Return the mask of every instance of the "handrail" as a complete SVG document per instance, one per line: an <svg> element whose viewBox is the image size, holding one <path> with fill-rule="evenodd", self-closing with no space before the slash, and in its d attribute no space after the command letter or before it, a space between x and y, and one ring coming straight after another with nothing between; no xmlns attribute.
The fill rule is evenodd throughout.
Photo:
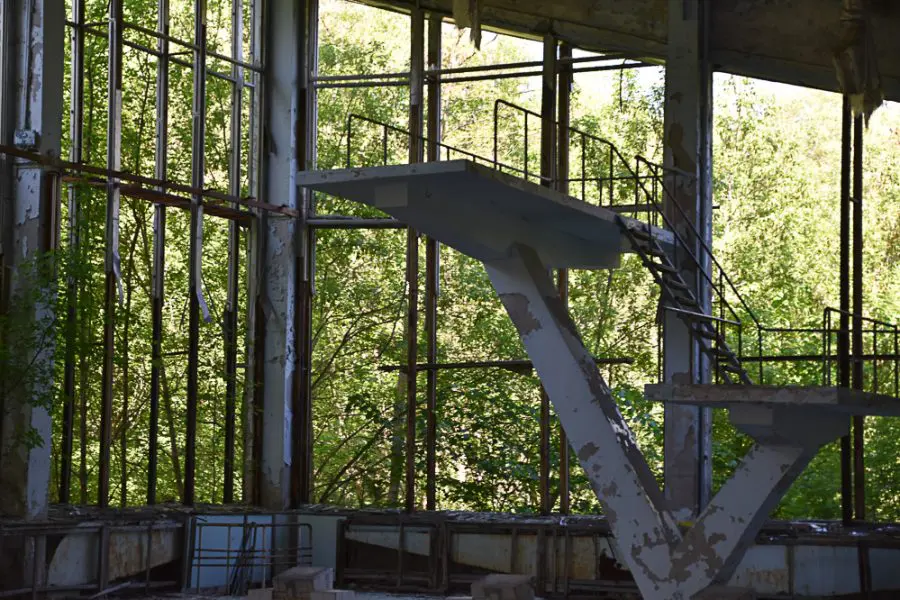
<svg viewBox="0 0 900 600"><path fill-rule="evenodd" d="M608 146L611 152L620 162L643 192L648 205L652 205L655 211L659 214L667 228L671 230L676 241L687 253L702 275L737 322L743 322L740 317L695 254L691 247L675 229L673 224L635 171L631 167L618 149L611 141L569 126L568 131L588 139ZM754 314L713 255L711 250L684 211L677 203L672 202L688 224L692 232L723 276L758 329L762 326ZM498 135L499 109L501 105L539 118L541 114L502 99L496 99L495 104L494 156L496 160L498 153ZM663 168L638 155L637 162L646 164L656 180L661 179L656 170ZM671 197L663 182L660 182L663 191ZM555 121L556 126L561 124Z"/></svg>
<svg viewBox="0 0 900 600"><path fill-rule="evenodd" d="M346 168L352 168L352 160L353 120L366 122L382 128L383 132L382 150L384 165L387 161L387 131L409 138L410 134L408 130L355 113L348 114L347 123ZM450 151L493 166L502 173L503 170L535 177L542 181L549 181L549 178L543 177L511 165L500 163L493 159L438 141L438 147L448 151L448 158ZM418 139L427 144L431 140L426 136L418 136Z"/></svg>
<svg viewBox="0 0 900 600"><path fill-rule="evenodd" d="M738 291L735 285L724 269L715 257L711 249L684 210L676 201L669 203L676 208L712 262L719 270L723 278L727 282L738 299L741 305L747 312L753 322L758 328L763 328L755 314ZM661 166L650 162L642 156L638 154L636 161L645 163L649 168L663 169L673 171L681 171L679 170ZM664 192L670 197L673 197L666 187L665 183L661 181L661 186Z"/></svg>

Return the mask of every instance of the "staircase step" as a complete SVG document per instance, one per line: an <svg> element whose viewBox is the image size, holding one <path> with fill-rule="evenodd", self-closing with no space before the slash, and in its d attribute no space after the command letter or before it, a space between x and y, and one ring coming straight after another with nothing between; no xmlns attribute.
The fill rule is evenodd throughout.
<svg viewBox="0 0 900 600"><path fill-rule="evenodd" d="M630 234L639 239L648 240L654 240L651 234L649 231L642 228L629 228Z"/></svg>
<svg viewBox="0 0 900 600"><path fill-rule="evenodd" d="M677 270L672 266L668 264L664 263L660 263L649 261L647 261L646 264L649 268L652 268L658 271L671 274L680 275Z"/></svg>

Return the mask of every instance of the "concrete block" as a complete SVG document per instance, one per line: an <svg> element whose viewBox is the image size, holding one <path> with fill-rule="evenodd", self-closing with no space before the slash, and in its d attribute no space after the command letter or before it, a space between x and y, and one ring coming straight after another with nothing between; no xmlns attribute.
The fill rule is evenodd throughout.
<svg viewBox="0 0 900 600"><path fill-rule="evenodd" d="M535 600L531 576L525 575L490 574L472 583L471 594L473 600Z"/></svg>
<svg viewBox="0 0 900 600"><path fill-rule="evenodd" d="M758 597L754 591L750 589L733 587L719 586L714 585L701 592L695 596L695 600L757 600Z"/></svg>
<svg viewBox="0 0 900 600"><path fill-rule="evenodd" d="M288 570L276 576L273 580L274 587L272 600L311 600L311 594L316 591L332 590L334 586L334 576L333 569L325 567L312 567L300 566Z"/></svg>
<svg viewBox="0 0 900 600"><path fill-rule="evenodd" d="M355 600L355 592L351 590L330 589L330 590L313 591L310 596L310 600Z"/></svg>
<svg viewBox="0 0 900 600"><path fill-rule="evenodd" d="M247 600L273 600L273 588L258 588L256 589L249 589L248 591Z"/></svg>

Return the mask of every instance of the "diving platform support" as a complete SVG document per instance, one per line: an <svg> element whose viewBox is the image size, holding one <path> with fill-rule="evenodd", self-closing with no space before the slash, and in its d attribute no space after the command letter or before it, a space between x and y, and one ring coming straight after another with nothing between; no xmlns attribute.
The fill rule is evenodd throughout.
<svg viewBox="0 0 900 600"><path fill-rule="evenodd" d="M620 253L634 250L627 234L635 227L665 247L672 244L669 231L653 229L636 221L620 219L608 208L589 205L559 193L467 161L299 173L301 186L371 205L426 234L482 261L491 281L520 336L579 461L607 517L619 551L646 600L698 599L709 587L727 582L767 517L820 448L848 431L847 409L803 401L803 389L793 401L773 406L755 386L718 386L720 392L732 395L723 402L711 386L647 388L651 396L675 405L724 406L730 409L733 423L756 441L732 476L692 522L678 522L678 507L666 498L558 294L548 271L552 267L607 268L617 266ZM758 400L752 403L735 401L745 392ZM867 403L852 404L849 410L870 411Z"/></svg>

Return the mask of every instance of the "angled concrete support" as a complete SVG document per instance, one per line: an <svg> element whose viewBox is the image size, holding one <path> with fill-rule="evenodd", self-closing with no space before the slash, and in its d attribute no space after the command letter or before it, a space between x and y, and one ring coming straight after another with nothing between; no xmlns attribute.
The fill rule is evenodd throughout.
<svg viewBox="0 0 900 600"><path fill-rule="evenodd" d="M691 599L713 584L726 582L772 509L821 446L846 432L847 418L829 410L806 407L739 407L732 410L732 419L738 428L758 440L737 470L684 534L678 529L673 512L667 509L658 485L606 385L567 314L544 264L530 247L514 246L508 258L484 263L489 276L518 331L576 453L607 516L622 557L646 600Z"/></svg>
<svg viewBox="0 0 900 600"><path fill-rule="evenodd" d="M485 263L487 273L518 331L579 460L603 506L619 546L637 581L658 581L665 579L669 566L669 550L680 538L676 523L665 507L660 489L615 401L561 301L546 268L532 249L517 245L508 259Z"/></svg>

